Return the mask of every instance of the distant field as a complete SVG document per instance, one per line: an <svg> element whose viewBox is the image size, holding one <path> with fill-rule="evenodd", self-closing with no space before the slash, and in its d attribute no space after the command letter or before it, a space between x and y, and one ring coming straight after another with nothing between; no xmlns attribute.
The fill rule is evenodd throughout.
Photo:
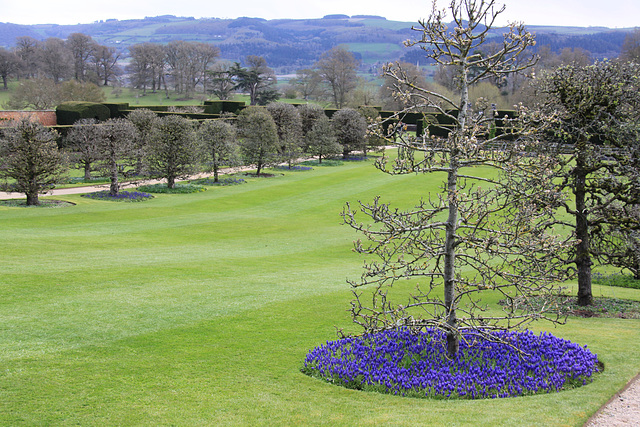
<svg viewBox="0 0 640 427"><path fill-rule="evenodd" d="M566 326L555 328L541 322L534 327L590 347L607 366L592 384L561 393L495 400L424 400L348 390L305 376L299 370L308 350L336 337L334 326L354 330L347 312L351 295L345 278L355 279L361 274L362 258L351 251L353 240L360 237L341 224L340 212L346 202L368 201L379 194L399 207L407 207L441 186L441 178L416 175L390 177L378 171L367 161L258 179L233 187L211 187L203 193L158 196L150 201L129 204L90 200L77 195L60 197L77 205L60 209L0 207L1 267L0 272L0 425L332 425L579 426L639 371L637 344L640 339L640 320L571 318ZM640 290L595 286L594 293L640 300ZM496 297L486 301L495 307Z"/></svg>
<svg viewBox="0 0 640 427"><path fill-rule="evenodd" d="M393 52L403 51L403 47L402 45L387 43L349 43L347 45L349 51L360 53L364 59L366 57L366 63L370 63L383 62L387 61Z"/></svg>

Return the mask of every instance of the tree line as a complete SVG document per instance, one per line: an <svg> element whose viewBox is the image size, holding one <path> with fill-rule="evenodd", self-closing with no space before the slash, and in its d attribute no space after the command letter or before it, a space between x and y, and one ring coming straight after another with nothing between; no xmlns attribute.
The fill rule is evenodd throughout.
<svg viewBox="0 0 640 427"><path fill-rule="evenodd" d="M127 56L113 48L98 44L90 36L74 32L66 40L51 37L41 42L29 36L17 37L14 50L0 49L0 77L6 90L11 76L21 82L6 107L14 109L47 109L65 101L77 100L103 102L105 98L99 86L121 86L123 76L130 87L140 90L142 95L151 92L164 91L168 97L170 91L189 99L198 93L227 100L237 91L249 94L251 105L265 105L280 98L275 72L268 66L264 56L248 55L244 60L244 66L239 62L219 61L220 51L214 44L200 42L172 41L164 45L155 43L140 43L129 47ZM294 84L304 92L304 98L329 99L338 109L346 105L348 93L355 87L356 75L359 64L352 53L342 48L334 48L323 55L312 72L303 71Z"/></svg>
<svg viewBox="0 0 640 427"><path fill-rule="evenodd" d="M141 94L160 91L176 93L188 99L198 94L227 100L237 91L250 94L250 105L264 105L283 96L331 103L337 108L362 105L378 105L387 110L396 110L398 106L387 81L381 86L372 78L378 75L385 78L379 66L371 68L369 78L360 73L361 63L357 55L341 47L335 47L324 52L312 67L297 70L295 78L278 88L274 70L268 66L265 56L247 55L241 63L220 60L220 50L214 44L175 40L165 44L143 43L128 46L128 52L98 44L90 36L80 33L72 33L66 40L52 36L42 42L28 36L18 37L12 50L0 48L0 77L4 89L8 88L8 80L14 78L21 81L6 107L13 109L33 108L40 109L52 108L58 103L71 100L104 101L104 95L98 86L127 86L139 90ZM528 79L521 74L513 73L497 79L484 81L470 87L472 98L484 97L504 109L520 102L528 104L534 101L528 89ZM539 42L535 48L540 59L535 67L536 72L575 62L584 65L594 62L588 50L577 48L566 48L556 51L550 46ZM449 67L445 67L428 58L428 64L436 64L435 72L427 75L417 59L411 63L404 62L404 68L416 67L413 72L421 85L431 85L436 90L454 92L458 89L458 80ZM637 58L638 34L640 30L626 34L620 58ZM490 55L501 47L495 42L486 42L476 48L479 54ZM418 48L409 49L420 59L426 58Z"/></svg>

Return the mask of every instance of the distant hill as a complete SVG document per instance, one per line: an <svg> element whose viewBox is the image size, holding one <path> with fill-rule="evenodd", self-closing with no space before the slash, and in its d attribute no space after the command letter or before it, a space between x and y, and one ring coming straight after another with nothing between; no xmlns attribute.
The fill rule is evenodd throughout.
<svg viewBox="0 0 640 427"><path fill-rule="evenodd" d="M120 20L110 19L88 24L66 25L20 25L0 22L0 46L12 47L17 36L29 36L41 40L51 37L65 38L70 34L76 32L87 34L101 44L115 47L124 51L130 45L143 42L164 43L177 39L213 43L221 49L221 58L239 62L248 55L264 56L270 66L286 72L311 66L323 52L337 45L345 45L366 65L398 60L414 63L425 63L421 50L403 48L402 42L407 39L416 38L417 34L410 27L416 23L391 21L379 16L363 15L328 15L320 19L290 19L268 20L256 18L221 19L215 18L199 19L167 15L131 20ZM624 38L632 29L612 29L601 27L546 27L529 26L528 29L537 35L538 46L549 45L553 51L559 51L566 47L586 49L597 59L615 57L619 54ZM499 38L503 29L494 29L493 34Z"/></svg>

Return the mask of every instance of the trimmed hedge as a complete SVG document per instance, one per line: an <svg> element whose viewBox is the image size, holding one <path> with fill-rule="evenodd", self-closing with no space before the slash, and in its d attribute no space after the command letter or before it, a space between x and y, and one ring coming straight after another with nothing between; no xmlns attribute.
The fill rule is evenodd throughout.
<svg viewBox="0 0 640 427"><path fill-rule="evenodd" d="M110 111L110 117L113 118L122 118L126 116L125 111L130 109L129 104L127 103L103 103Z"/></svg>
<svg viewBox="0 0 640 427"><path fill-rule="evenodd" d="M173 115L183 117L190 120L201 120L216 119L221 118L219 114L192 113L188 112L177 112L161 111L157 111L151 110L159 117L169 116ZM126 117L133 109L123 111Z"/></svg>
<svg viewBox="0 0 640 427"><path fill-rule="evenodd" d="M325 115L329 118L333 118L332 117L337 111L340 111L337 109L324 109L324 111Z"/></svg>
<svg viewBox="0 0 640 427"><path fill-rule="evenodd" d="M238 114L246 105L244 101L211 100L204 102L204 113L211 114L220 114L225 112L229 112L234 114Z"/></svg>
<svg viewBox="0 0 640 427"><path fill-rule="evenodd" d="M105 121L111 117L111 113L108 107L101 103L73 101L60 104L56 109L57 125L72 125L80 119L95 119L99 121Z"/></svg>
<svg viewBox="0 0 640 427"><path fill-rule="evenodd" d="M136 105L134 106L130 106L129 105L128 110L147 109L156 112L166 112L170 109L168 105Z"/></svg>

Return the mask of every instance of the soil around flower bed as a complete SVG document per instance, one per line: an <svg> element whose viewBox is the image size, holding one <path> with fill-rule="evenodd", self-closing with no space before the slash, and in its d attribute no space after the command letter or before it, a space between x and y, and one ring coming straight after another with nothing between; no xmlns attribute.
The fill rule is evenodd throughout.
<svg viewBox="0 0 640 427"><path fill-rule="evenodd" d="M254 173L245 172L245 173L236 174L239 176L243 176L255 178L272 178L278 176L283 176L283 174L277 173L279 174L270 173L266 173L262 172L258 175Z"/></svg>
<svg viewBox="0 0 640 427"><path fill-rule="evenodd" d="M566 299L562 302L567 304L568 311L566 314L573 316L586 318L597 317L602 317L628 319L640 319L640 301L626 300L617 298L601 297L594 297L592 306L578 306L575 296L563 295L560 297Z"/></svg>
<svg viewBox="0 0 640 427"><path fill-rule="evenodd" d="M585 306L581 306L577 304L577 300L576 296L563 294L557 296L558 299L557 304L560 308L559 313L562 316L570 316L586 318L609 318L632 319L640 319L640 301L622 299L618 298L604 297L593 297L593 305ZM538 303L535 298L531 298L527 302L534 305ZM500 304L504 303L501 300Z"/></svg>
<svg viewBox="0 0 640 427"><path fill-rule="evenodd" d="M45 199L39 200L39 204L34 206L28 206L25 199L10 199L6 200L0 200L0 206L11 207L41 208L58 208L65 207L74 206L76 204L68 201L60 200Z"/></svg>

